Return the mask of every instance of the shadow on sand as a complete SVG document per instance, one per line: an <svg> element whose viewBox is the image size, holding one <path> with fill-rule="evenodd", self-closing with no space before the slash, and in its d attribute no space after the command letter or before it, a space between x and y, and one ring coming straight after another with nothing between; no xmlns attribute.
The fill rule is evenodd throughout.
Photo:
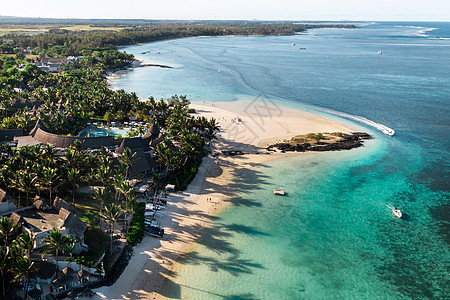
<svg viewBox="0 0 450 300"><path fill-rule="evenodd" d="M212 216L198 210L188 210L177 204L194 202L193 198L183 197L178 197L174 204L174 208L169 214L171 221L169 228L175 228L173 232L166 232L164 239L170 243L198 244L220 255L219 258L210 257L195 251L183 253L160 247L161 241L149 243L153 246L146 248L144 244L141 249L149 256L144 266L130 288L130 292L121 296L133 299L145 299L150 295L157 296L156 292L165 297L178 299L182 297L181 289L193 289L221 299L256 299L256 295L248 294L239 294L239 290L235 295L220 295L213 292L183 285L174 281L178 274L170 270L175 260L181 265L203 265L213 272L226 272L234 276L239 276L243 274L251 274L257 269L264 269L262 265L251 260L242 258L241 251L229 242L229 238L234 235L266 236L270 235L244 224L222 224L220 216ZM257 164L252 164L246 156L235 156L231 159L220 159L219 163L206 171L207 184L203 185L201 190L206 193L223 193L227 195L225 202L229 202L232 206L261 207L261 203L256 200L245 198L245 194L261 189L262 185L267 184L268 177L253 167ZM208 181L209 177L214 178L222 175L222 167L228 167L234 180L222 180ZM157 282L152 282L144 275L157 272L157 276L166 278L162 286ZM194 221L186 223L184 219L190 219ZM146 237L142 243L143 244L150 238ZM250 151L257 151L256 147Z"/></svg>

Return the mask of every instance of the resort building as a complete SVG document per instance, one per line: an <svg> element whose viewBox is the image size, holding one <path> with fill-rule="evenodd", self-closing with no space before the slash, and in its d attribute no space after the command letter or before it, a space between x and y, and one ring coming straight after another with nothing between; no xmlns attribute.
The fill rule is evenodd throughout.
<svg viewBox="0 0 450 300"><path fill-rule="evenodd" d="M13 211L10 218L16 224L20 223L25 231L27 231L35 236L35 242L34 249L38 249L44 246L43 239L47 237L47 234L55 228L59 229L63 235L69 235L75 242L73 253L80 253L88 250L88 246L83 243L84 239L84 233L87 228L87 224L80 220L77 215L72 212L73 209L70 204L57 197L52 206L46 205L42 199L37 197L32 206Z"/></svg>
<svg viewBox="0 0 450 300"><path fill-rule="evenodd" d="M36 66L43 71L50 72L58 72L61 70L61 66L68 63L78 60L81 57L70 56L69 57L57 58L49 58L45 57L40 59L40 61L35 63Z"/></svg>

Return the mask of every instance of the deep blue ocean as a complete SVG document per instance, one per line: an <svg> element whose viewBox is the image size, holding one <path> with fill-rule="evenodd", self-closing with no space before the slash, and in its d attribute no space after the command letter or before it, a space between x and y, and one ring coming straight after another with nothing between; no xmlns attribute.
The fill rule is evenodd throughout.
<svg viewBox="0 0 450 300"><path fill-rule="evenodd" d="M449 268L450 219L449 186L450 72L450 23L425 22L374 22L358 24L358 29L319 29L292 36L264 37L229 37L180 39L126 47L121 49L149 62L171 65L174 69L138 68L118 74L111 82L113 87L137 92L140 97L168 97L174 94L186 94L193 101L230 101L262 95L286 105L303 107L343 117L343 113L364 118L396 130L391 138L373 127L359 124L376 137L366 147L344 152L294 158L274 162L247 172L244 182L236 183L237 194L233 195L233 204L207 232L209 239L202 239L202 246L181 262L183 266L166 290L168 297L188 299L406 299L447 299L450 293ZM283 186L290 194L282 200L271 195L273 186ZM405 219L396 219L385 205L393 205L405 212Z"/></svg>

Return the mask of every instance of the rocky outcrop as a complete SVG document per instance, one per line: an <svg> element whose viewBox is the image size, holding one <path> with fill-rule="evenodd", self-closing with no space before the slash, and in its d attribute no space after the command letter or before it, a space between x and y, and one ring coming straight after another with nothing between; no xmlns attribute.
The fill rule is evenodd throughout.
<svg viewBox="0 0 450 300"><path fill-rule="evenodd" d="M356 132L351 134L344 134L341 139L335 142L331 143L318 142L318 143L313 145L309 143L296 143L296 144L288 142L284 143L278 143L268 146L267 150L271 151L275 151L276 148L282 152L293 151L297 152L314 151L331 151L348 150L359 147L363 145L363 141L372 138L369 134L362 132Z"/></svg>

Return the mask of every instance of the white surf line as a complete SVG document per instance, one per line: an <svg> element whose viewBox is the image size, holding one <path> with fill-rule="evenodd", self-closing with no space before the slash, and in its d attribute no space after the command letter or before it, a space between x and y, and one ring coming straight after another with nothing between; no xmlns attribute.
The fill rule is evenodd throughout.
<svg viewBox="0 0 450 300"><path fill-rule="evenodd" d="M315 108L315 109L338 116L353 120L370 126L375 128L387 135L392 136L395 134L395 130L392 129L384 125L373 121L363 117L349 114L347 113L339 112L319 107L320 108Z"/></svg>

